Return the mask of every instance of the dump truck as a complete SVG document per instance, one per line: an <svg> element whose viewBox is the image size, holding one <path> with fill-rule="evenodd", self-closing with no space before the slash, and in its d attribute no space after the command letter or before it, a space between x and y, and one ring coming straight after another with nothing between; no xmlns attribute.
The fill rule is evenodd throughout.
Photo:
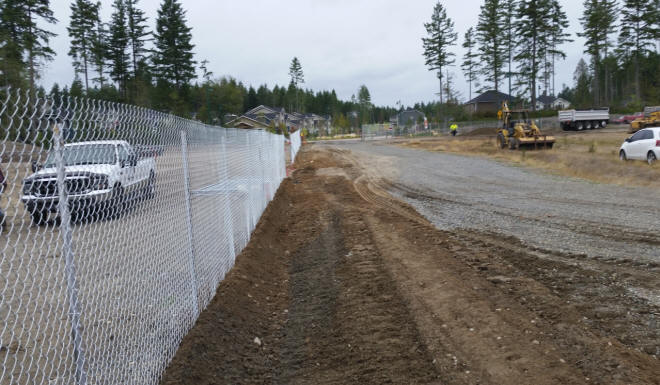
<svg viewBox="0 0 660 385"><path fill-rule="evenodd" d="M516 110L509 110L508 103L504 102L502 108L498 113L498 117L502 120L502 126L498 130L497 138L499 147L503 149L508 148L512 150L539 149L551 149L555 142L555 137L542 134L540 130L537 126L529 117L529 110L524 109Z"/></svg>
<svg viewBox="0 0 660 385"><path fill-rule="evenodd" d="M558 117L561 127L564 131L572 130L576 130L580 131L589 129L602 128L606 127L610 120L609 108L603 108L601 109L579 110L572 109L570 110L563 110L558 112Z"/></svg>
<svg viewBox="0 0 660 385"><path fill-rule="evenodd" d="M629 130L629 133L634 133L642 129L649 127L656 127L660 126L660 106L656 106L654 107L647 107L644 109L644 113L643 117L638 118L631 122Z"/></svg>

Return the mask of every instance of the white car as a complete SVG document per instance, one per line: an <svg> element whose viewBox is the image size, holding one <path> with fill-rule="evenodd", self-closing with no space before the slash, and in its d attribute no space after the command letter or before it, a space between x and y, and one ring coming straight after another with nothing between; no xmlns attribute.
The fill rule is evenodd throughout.
<svg viewBox="0 0 660 385"><path fill-rule="evenodd" d="M619 154L620 160L646 160L649 164L653 164L656 160L660 158L660 127L654 127L641 130L625 140L625 141L620 148Z"/></svg>

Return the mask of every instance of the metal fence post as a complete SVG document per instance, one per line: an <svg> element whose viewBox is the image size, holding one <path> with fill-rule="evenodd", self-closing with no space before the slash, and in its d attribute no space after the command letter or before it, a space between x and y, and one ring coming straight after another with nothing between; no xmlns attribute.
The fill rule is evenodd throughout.
<svg viewBox="0 0 660 385"><path fill-rule="evenodd" d="M193 300L193 308L195 315L199 314L198 306L197 283L197 278L195 262L195 253L193 233L192 216L190 189L189 171L186 132L182 130L181 133L182 157L183 162L184 186L187 224L187 231L190 248L189 255L189 265L191 285L191 289Z"/></svg>
<svg viewBox="0 0 660 385"><path fill-rule="evenodd" d="M226 195L223 200L223 213L225 228L228 229L229 234L228 235L232 254L232 258L235 259L236 255L235 244L233 230L233 224L231 220L231 213L229 201L229 195ZM228 182L229 180L229 171L227 159L226 142L226 130L221 140L222 171L220 177L221 181Z"/></svg>
<svg viewBox="0 0 660 385"><path fill-rule="evenodd" d="M68 311L71 324L71 333L73 342L75 365L75 376L76 384L81 385L86 385L87 375L85 369L85 355L80 327L80 308L78 300L78 290L76 276L76 269L72 246L72 240L71 217L68 202L68 194L65 181L65 165L63 153L62 137L62 133L59 125L55 125L53 134L57 175L58 201L58 211L60 218L60 233L62 240L62 249L65 259L65 271L67 283Z"/></svg>

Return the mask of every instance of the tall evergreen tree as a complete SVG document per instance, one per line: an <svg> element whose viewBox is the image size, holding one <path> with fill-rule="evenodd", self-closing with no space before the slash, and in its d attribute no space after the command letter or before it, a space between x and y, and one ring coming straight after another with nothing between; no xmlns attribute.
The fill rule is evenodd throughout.
<svg viewBox="0 0 660 385"><path fill-rule="evenodd" d="M100 1L96 3L94 18L94 32L92 35L91 59L95 68L97 75L98 76L92 80L98 83L101 89L104 88L106 79L107 63L109 55L109 49L108 45L109 37L109 33L107 25L100 19L100 8L101 4Z"/></svg>
<svg viewBox="0 0 660 385"><path fill-rule="evenodd" d="M358 91L357 99L360 109L361 121L363 124L368 123L371 119L370 113L372 109L372 105L370 93L366 85L361 85Z"/></svg>
<svg viewBox="0 0 660 385"><path fill-rule="evenodd" d="M479 47L482 66L482 72L485 81L491 83L494 90L499 91L500 87L500 82L504 75L503 68L507 53L505 44L507 32L505 29L505 22L506 12L502 12L503 8L503 1L499 0L486 0L482 6L477 27L477 40Z"/></svg>
<svg viewBox="0 0 660 385"><path fill-rule="evenodd" d="M55 54L49 45L50 39L57 35L44 28L44 24L55 24L57 20L50 8L50 0L3 0L0 4L0 42L2 46L0 50L4 68L3 75L6 85L20 85L26 75L30 89L36 89L35 84L36 80L39 76L39 68L43 62L52 60Z"/></svg>
<svg viewBox="0 0 660 385"><path fill-rule="evenodd" d="M477 59L479 55L476 51L476 43L474 34L474 30L471 26L464 35L464 41L462 45L465 50L461 67L465 77L469 85L469 100L472 100L472 87L473 83L478 81L477 73L479 69L479 63Z"/></svg>
<svg viewBox="0 0 660 385"><path fill-rule="evenodd" d="M305 83L303 70L300 62L298 58L294 57L289 68L289 74L291 81L295 89L296 97L296 108L298 112L302 112L301 109L299 97L299 85Z"/></svg>
<svg viewBox="0 0 660 385"><path fill-rule="evenodd" d="M154 73L157 80L176 87L180 89L189 84L191 80L195 78L195 63L192 50L194 46L191 42L192 37L191 28L187 26L185 12L178 0L164 0L158 13L154 38L155 42L154 53L152 59L154 67Z"/></svg>
<svg viewBox="0 0 660 385"><path fill-rule="evenodd" d="M584 53L591 55L592 82L593 80L592 91L595 106L600 104L601 100L599 71L603 57L606 56L607 49L611 46L611 42L608 37L615 29L614 23L616 16L616 0L585 0L584 5L584 12L580 20L584 30L576 35L585 38L585 46Z"/></svg>
<svg viewBox="0 0 660 385"><path fill-rule="evenodd" d="M110 73L111 78L117 83L121 94L126 99L126 89L130 66L129 43L126 6L124 0L114 0L113 7L114 9L109 27L108 54Z"/></svg>
<svg viewBox="0 0 660 385"><path fill-rule="evenodd" d="M98 14L98 3L94 3L90 0L76 0L71 3L71 14L70 23L67 29L71 40L69 54L72 58L74 67L76 73L81 73L84 77L85 91L89 91L89 68L93 55L93 44Z"/></svg>
<svg viewBox="0 0 660 385"><path fill-rule="evenodd" d="M561 45L571 41L570 34L566 33L569 23L566 14L557 0L551 0L550 5L550 14L549 16L550 22L548 34L548 44L546 56L547 60L546 66L548 70L547 78L552 87L546 86L546 93L556 96L555 89L555 70L556 59L564 60L566 57L566 53L560 49Z"/></svg>
<svg viewBox="0 0 660 385"><path fill-rule="evenodd" d="M151 34L148 30L146 17L143 10L138 7L138 0L125 0L127 23L127 31L131 53L133 76L134 80L138 78L144 64L147 52L145 46Z"/></svg>
<svg viewBox="0 0 660 385"><path fill-rule="evenodd" d="M518 62L518 68L520 83L524 90L530 92L532 109L536 110L537 92L537 85L544 61L543 56L549 45L548 39L550 26L550 13L551 5L549 0L521 0L516 11L517 22L515 31L518 38L518 50L514 59Z"/></svg>
<svg viewBox="0 0 660 385"><path fill-rule="evenodd" d="M443 70L455 62L455 54L448 49L455 44L458 36L454 30L454 23L447 15L446 10L440 2L437 2L432 15L431 22L423 24L429 37L422 38L424 51L425 63L429 68L430 71L436 71L440 86L439 88L440 104L443 100Z"/></svg>
<svg viewBox="0 0 660 385"><path fill-rule="evenodd" d="M638 101L641 101L640 64L643 56L649 52L651 47L655 45L658 33L656 30L657 20L660 16L660 11L655 5L654 1L642 0L625 0L621 12L621 21L619 39L619 44L623 51L629 53L632 59L634 72L635 95Z"/></svg>
<svg viewBox="0 0 660 385"><path fill-rule="evenodd" d="M504 15L502 19L502 26L504 33L505 40L504 41L504 53L505 51L504 59L507 66L506 78L508 82L508 95L513 95L513 89L512 80L514 75L513 68L513 61L516 45L516 40L514 34L514 28L516 4L516 0L503 0Z"/></svg>

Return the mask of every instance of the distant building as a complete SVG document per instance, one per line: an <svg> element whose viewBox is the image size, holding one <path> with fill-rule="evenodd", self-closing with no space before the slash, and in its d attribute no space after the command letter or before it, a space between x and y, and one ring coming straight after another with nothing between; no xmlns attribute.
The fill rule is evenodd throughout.
<svg viewBox="0 0 660 385"><path fill-rule="evenodd" d="M557 98L553 101L552 106L552 108L556 110L567 109L571 107L571 103L568 101L562 98Z"/></svg>
<svg viewBox="0 0 660 385"><path fill-rule="evenodd" d="M562 98L557 98L553 96L549 96L544 94L538 97L536 104L536 110L553 109L557 110L562 109L566 109L570 107L571 103L566 100Z"/></svg>
<svg viewBox="0 0 660 385"><path fill-rule="evenodd" d="M425 114L417 110L411 109L409 110L405 110L390 118L390 125L398 127L413 127L419 124L417 123L425 119Z"/></svg>
<svg viewBox="0 0 660 385"><path fill-rule="evenodd" d="M501 109L503 101L511 102L515 99L512 96L495 90L490 90L476 97L464 104L467 110L472 113L491 112L495 113Z"/></svg>
<svg viewBox="0 0 660 385"><path fill-rule="evenodd" d="M284 125L291 132L304 128L311 134L317 134L321 129L326 129L330 121L330 117L326 117L315 114L304 114L296 112L288 113L282 108L277 108L261 105L227 122L226 125L230 127L249 129L265 129Z"/></svg>

